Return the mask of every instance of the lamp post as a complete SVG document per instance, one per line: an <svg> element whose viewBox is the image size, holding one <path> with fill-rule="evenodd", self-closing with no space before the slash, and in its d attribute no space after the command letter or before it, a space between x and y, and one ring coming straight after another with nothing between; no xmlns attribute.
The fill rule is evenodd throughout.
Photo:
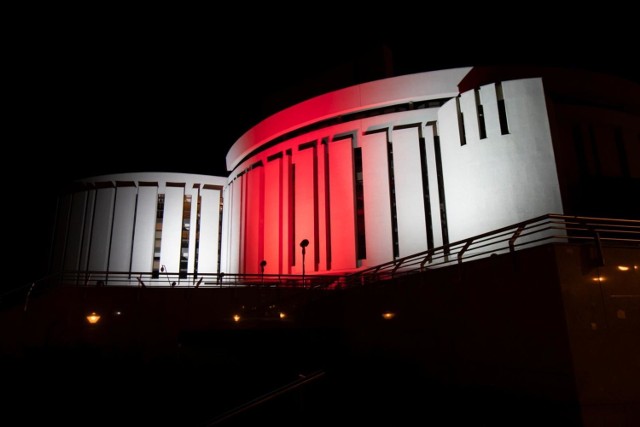
<svg viewBox="0 0 640 427"><path fill-rule="evenodd" d="M261 271L261 285L263 285L264 281L264 271L265 267L267 264L266 260L262 260L260 263Z"/></svg>
<svg viewBox="0 0 640 427"><path fill-rule="evenodd" d="M303 239L300 243L300 247L302 248L302 282L303 288L305 285L305 260L306 248L309 244L309 242L307 239Z"/></svg>

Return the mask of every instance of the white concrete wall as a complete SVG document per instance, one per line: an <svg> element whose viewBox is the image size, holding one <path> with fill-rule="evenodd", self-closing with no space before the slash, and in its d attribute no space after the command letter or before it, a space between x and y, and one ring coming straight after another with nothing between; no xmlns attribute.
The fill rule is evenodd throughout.
<svg viewBox="0 0 640 427"><path fill-rule="evenodd" d="M333 271L353 270L357 267L356 258L356 226L353 142L351 138L347 138L336 141L331 141L328 146L329 168L330 205L331 255L331 266Z"/></svg>
<svg viewBox="0 0 640 427"><path fill-rule="evenodd" d="M264 271L266 274L276 274L282 272L282 267L283 221L282 182L282 176L283 158L279 157L268 161L265 166L265 180L264 223L268 225L264 230L264 260L268 261Z"/></svg>
<svg viewBox="0 0 640 427"><path fill-rule="evenodd" d="M131 262L132 246L135 215L136 211L136 202L137 188L132 185L130 186L116 186L115 208L112 228L112 232L109 259L109 271L118 272L130 272Z"/></svg>
<svg viewBox="0 0 640 427"><path fill-rule="evenodd" d="M94 218L92 230L91 247L88 269L92 271L106 271L108 267L108 259L110 247L113 215L115 196L115 188L100 188L96 190L96 196Z"/></svg>
<svg viewBox="0 0 640 427"><path fill-rule="evenodd" d="M220 273L230 272L231 239L231 225L234 220L231 209L234 186L231 184L223 188L223 193L222 226L221 236L220 267Z"/></svg>
<svg viewBox="0 0 640 427"><path fill-rule="evenodd" d="M219 228L221 192L219 189L205 189L200 190L201 200L200 225L198 268L198 273L213 273L217 272L218 266L218 253L219 245L218 240L219 232Z"/></svg>
<svg viewBox="0 0 640 427"><path fill-rule="evenodd" d="M365 203L366 265L373 266L393 259L393 250L389 182L389 177L387 165L387 132L379 132L371 134L364 135L359 139L362 150L363 174L363 189Z"/></svg>
<svg viewBox="0 0 640 427"><path fill-rule="evenodd" d="M434 125L426 125L424 129L425 147L428 182L428 189L432 228L433 247L439 247L444 245L441 213L440 209L439 180L437 172Z"/></svg>
<svg viewBox="0 0 640 427"><path fill-rule="evenodd" d="M467 116L475 117L475 105L468 101L474 95L472 90L461 95L464 115L467 145L461 146L454 100L450 101L440 109L438 120L441 137L442 156L449 238L452 242L548 213L562 213L562 206L542 83L540 78L502 82L510 134L504 135L495 132L498 113L486 115L488 137L480 141L477 136L477 126ZM481 88L482 93L492 90L492 86Z"/></svg>
<svg viewBox="0 0 640 427"><path fill-rule="evenodd" d="M423 195L421 162L418 129L414 128L393 130L392 135L394 172L395 180L396 208L397 212L398 226L399 256L404 257L427 249L427 238Z"/></svg>
<svg viewBox="0 0 640 427"><path fill-rule="evenodd" d="M55 243L52 264L52 272L61 271L63 267L71 271L92 272L89 278L91 283L108 278L106 274L95 275L96 271L109 271L108 284L127 284L127 275L121 276L117 283L115 272L140 272L148 283L154 283L150 278L153 265L158 194L165 194L165 204L160 255L160 263L165 265L172 274L172 280L177 277L180 265L180 251L182 230L183 196L185 192L192 196L191 211L187 213L191 219L191 227L189 231L188 272L194 272L198 187L208 186L204 191L204 217L201 226L201 254L206 258L198 261L208 274L217 272L218 235L220 215L219 209L221 189L226 182L226 178L190 174L156 173L149 172L94 177L84 180L88 187L62 197L59 202ZM162 274L157 284L168 285L166 275ZM166 186L167 182L176 183L180 186Z"/></svg>
<svg viewBox="0 0 640 427"><path fill-rule="evenodd" d="M138 186L137 203L135 223L135 232L134 236L131 267L131 271L136 272L152 272L156 219L158 192L158 186Z"/></svg>
<svg viewBox="0 0 640 427"><path fill-rule="evenodd" d="M457 85L471 69L470 67L459 68L406 75L393 78L364 83L321 95L290 107L267 118L246 132L229 150L226 159L228 169L233 170L254 150L273 139L296 128L328 118L404 102L450 97L458 95Z"/></svg>
<svg viewBox="0 0 640 427"><path fill-rule="evenodd" d="M260 272L260 263L263 258L263 246L264 234L263 226L264 180L264 166L256 166L245 175L247 192L246 201L246 210L244 218L244 222L246 230L245 236L244 265L243 271L249 273L256 274Z"/></svg>
<svg viewBox="0 0 640 427"><path fill-rule="evenodd" d="M167 186L165 190L165 194L164 215L162 229L162 246L160 264L165 266L165 272L174 273L176 276L179 271L182 222L184 188Z"/></svg>
<svg viewBox="0 0 640 427"><path fill-rule="evenodd" d="M227 269L223 272L236 273L240 271L240 244L242 237L240 233L241 229L241 223L243 219L241 215L241 202L243 198L243 183L244 175L237 178L233 183L232 190L229 201L230 205L229 238L228 245L229 249Z"/></svg>
<svg viewBox="0 0 640 427"><path fill-rule="evenodd" d="M294 250L295 264L292 269L293 274L302 274L303 261L302 258L302 249L299 244L303 239L307 239L310 243L305 252L306 252L304 263L306 272L310 272L314 271L314 259L315 255L314 246L314 236L316 220L315 215L314 192L314 163L315 147L294 151L295 179L295 248Z"/></svg>
<svg viewBox="0 0 640 427"><path fill-rule="evenodd" d="M84 217L84 225L82 247L80 255L79 270L82 271L87 271L88 269L89 253L90 255L92 233L93 221L95 206L96 190L86 191L87 197L87 208Z"/></svg>
<svg viewBox="0 0 640 427"><path fill-rule="evenodd" d="M261 219L270 236L263 245L264 253L278 259L281 272L301 273L299 241L305 238L311 242L307 250L307 272L311 271L309 261L312 257L318 273L348 271L393 260L392 200L389 193L395 192L396 233L400 257L443 245L447 231L449 243L551 212L562 212L562 207L542 83L540 78L501 82L510 134L502 135L499 122L498 99L494 83L460 94L458 102L464 116L465 146L461 140L456 101L455 84L430 85L429 75L412 79L391 79L321 97L280 112L246 133L228 154L228 164L237 167L232 174L229 186L236 192L241 188L237 174L246 173L251 164L273 157L266 173L269 188L265 189L265 211ZM265 148L240 162L240 158L276 136L340 112L353 112L356 107L390 105L412 100L408 88L419 93L414 102L452 97L445 105L394 112L327 126ZM357 246L353 146L362 148L366 259L356 260ZM244 221L247 198L243 196L228 222ZM394 188L390 189L387 152L387 137L392 144ZM482 105L486 137L481 139L477 104ZM241 241L259 241L252 229L246 229ZM299 145L315 140L317 146L300 151ZM426 171L428 188L423 188L423 166ZM229 267L231 272L246 271L239 265ZM295 167L295 179L287 175L291 172L288 161ZM366 89L366 100L356 101L356 94L362 95ZM454 74L461 79L467 71L457 70ZM240 257L249 252L240 247ZM442 210L446 213L447 223L443 223ZM294 212L295 225L288 215ZM436 150L436 134L441 151ZM353 132L353 139L343 136ZM424 193L429 193L426 207Z"/></svg>

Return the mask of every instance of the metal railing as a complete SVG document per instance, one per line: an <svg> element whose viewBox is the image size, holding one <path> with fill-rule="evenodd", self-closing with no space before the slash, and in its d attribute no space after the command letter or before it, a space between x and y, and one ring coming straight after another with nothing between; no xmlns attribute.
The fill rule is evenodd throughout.
<svg viewBox="0 0 640 427"><path fill-rule="evenodd" d="M295 380L273 390L263 395L249 401L237 407L226 412L207 422L206 426L209 427L222 424L229 420L245 413L257 407L262 406L272 400L282 395L287 394L301 387L318 380L324 377L325 373L324 371L319 371L306 375L301 375Z"/></svg>
<svg viewBox="0 0 640 427"><path fill-rule="evenodd" d="M424 271L428 269L439 268L486 257L550 243L578 243L593 244L596 252L597 261L600 265L604 264L602 245L620 245L640 247L640 220L616 219L548 214L442 246L357 271L346 276L344 286L358 285L395 278L400 276Z"/></svg>
<svg viewBox="0 0 640 427"><path fill-rule="evenodd" d="M163 272L159 274L148 272L130 272L96 271L81 272L75 271L68 271L60 274L59 279L62 283L69 285L94 286L136 286L144 288L149 287L194 288L264 287L300 288L304 289L325 287L345 276L333 275L312 275L268 274L242 274L220 273L189 273Z"/></svg>
<svg viewBox="0 0 640 427"><path fill-rule="evenodd" d="M47 287L59 284L82 286L121 286L191 288L268 287L331 290L396 278L400 276L448 266L486 257L550 243L581 243L594 245L598 262L603 265L602 245L622 245L640 247L640 220L617 219L548 214L469 238L414 254L348 274L330 274L316 275L202 273L154 272L70 271L53 274L36 282L8 292L0 296L0 302L12 293L23 295L34 287Z"/></svg>

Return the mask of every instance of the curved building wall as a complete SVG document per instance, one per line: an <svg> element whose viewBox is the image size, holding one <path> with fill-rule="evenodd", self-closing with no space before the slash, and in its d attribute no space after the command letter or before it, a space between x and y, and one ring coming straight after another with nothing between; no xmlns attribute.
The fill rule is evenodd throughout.
<svg viewBox="0 0 640 427"><path fill-rule="evenodd" d="M227 256L222 259L222 271L257 274L261 260L267 261L265 273L303 273L301 240L309 240L303 265L307 274L351 271L389 261L550 212L562 213L562 205L542 81L537 78L498 82L459 94L457 86L470 69L463 68L418 74L368 83L318 97L283 111L267 119L245 134L229 151L226 164L233 170L223 196L230 203L224 240Z"/></svg>
<svg viewBox="0 0 640 427"><path fill-rule="evenodd" d="M52 264L52 271L85 272L97 280L119 273L153 276L163 284L201 273L258 273L275 274L343 273L374 266L550 213L638 218L637 192L640 187L640 87L636 84L591 74L552 70L518 70L478 67L428 72L365 83L316 97L275 114L246 132L230 149L227 156L228 178L172 173L136 173L88 178L59 200ZM300 242L309 241L303 252Z"/></svg>
<svg viewBox="0 0 640 427"><path fill-rule="evenodd" d="M158 284L168 284L171 280L193 277L193 273L217 273L219 269L219 242L222 199L222 190L227 178L188 174L150 172L112 175L89 178L77 183L74 189L59 199L52 267L52 272L91 272L92 276L82 280L100 281L111 275L110 283L119 275L127 278L131 275L161 278Z"/></svg>

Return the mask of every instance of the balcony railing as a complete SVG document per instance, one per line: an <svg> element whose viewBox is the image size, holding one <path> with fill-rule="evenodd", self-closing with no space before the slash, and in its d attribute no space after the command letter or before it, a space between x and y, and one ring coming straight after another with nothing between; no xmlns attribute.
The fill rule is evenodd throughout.
<svg viewBox="0 0 640 427"><path fill-rule="evenodd" d="M593 245L596 255L594 262L604 266L602 245L618 245L631 246L640 248L640 220L616 219L548 214L545 215L422 252L357 271L345 277L345 285L350 286L394 278L404 275L461 263L494 255L501 254L550 243L580 243Z"/></svg>
<svg viewBox="0 0 640 427"><path fill-rule="evenodd" d="M618 219L547 214L542 216L408 256L346 274L309 274L305 275L205 273L155 272L71 271L54 274L34 283L10 291L0 296L0 303L16 297L22 298L36 288L48 288L55 285L96 286L123 286L180 288L274 287L325 290L342 289L416 273L431 269L444 267L490 256L494 254L501 254L550 243L573 243L593 245L596 263L604 264L602 245L622 245L640 248L640 220Z"/></svg>

